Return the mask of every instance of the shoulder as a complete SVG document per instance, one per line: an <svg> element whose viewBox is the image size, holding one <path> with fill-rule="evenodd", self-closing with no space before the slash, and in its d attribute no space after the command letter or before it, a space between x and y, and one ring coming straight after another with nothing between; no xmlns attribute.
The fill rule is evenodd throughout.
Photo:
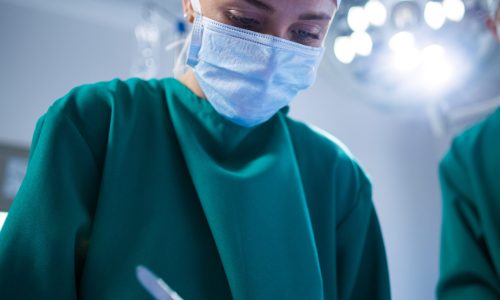
<svg viewBox="0 0 500 300"><path fill-rule="evenodd" d="M90 147L96 159L103 159L104 153L112 123L120 122L124 124L132 119L134 114L140 114L142 109L153 109L154 103L159 102L163 99L163 94L161 91L162 85L161 81L155 80L146 81L139 79L134 79L124 80L117 79L109 81L82 85L74 88L65 95L54 102L45 114L40 118L39 123L55 122L64 119L67 125L68 122L75 127L81 136Z"/></svg>
<svg viewBox="0 0 500 300"><path fill-rule="evenodd" d="M64 96L56 101L48 110L48 114L64 114L71 119L86 119L87 116L92 116L96 114L110 114L112 110L117 109L117 105L130 105L132 100L138 96L142 97L145 95L157 95L156 91L160 88L160 83L156 80L147 81L135 78L131 79L125 80L116 79L109 81L90 84L85 84L74 88Z"/></svg>
<svg viewBox="0 0 500 300"><path fill-rule="evenodd" d="M309 162L313 163L315 167L334 168L342 171L344 175L350 174L353 178L352 179L360 183L368 180L367 176L358 162L347 147L338 139L326 131L316 126L297 121L287 117L287 121L289 130L297 150L301 152Z"/></svg>
<svg viewBox="0 0 500 300"><path fill-rule="evenodd" d="M500 108L497 111L480 122L464 131L455 137L449 150L441 162L441 167L447 167L451 168L455 165L458 164L464 167L472 167L482 162L483 158L495 158L500 151Z"/></svg>
<svg viewBox="0 0 500 300"><path fill-rule="evenodd" d="M475 125L471 127L455 137L449 150L440 163L440 176L443 183L463 194L471 193L473 184L479 179L481 185L485 185L490 178L498 178L500 170L500 138L500 109L491 115Z"/></svg>
<svg viewBox="0 0 500 300"><path fill-rule="evenodd" d="M327 132L317 127L286 118L294 147L306 195L311 209L334 212L338 226L358 207L368 208L372 207L372 197L371 184L369 178L359 163L343 143ZM332 205L336 208L331 210Z"/></svg>
<svg viewBox="0 0 500 300"><path fill-rule="evenodd" d="M168 86L168 79L162 80L144 80L136 78L125 80L116 79L109 81L82 85L74 88L64 96L54 102L45 115L48 117L55 115L64 115L77 125L84 125L93 126L109 124L113 115L122 113L127 114L139 113L140 108L146 109L157 104L165 98L164 92L165 86Z"/></svg>
<svg viewBox="0 0 500 300"><path fill-rule="evenodd" d="M328 207L333 204L336 208L336 220L342 220L362 202L372 202L371 185L369 178L359 163L343 143L325 131L313 126L287 118L287 122L298 163L305 191L308 197L311 207Z"/></svg>

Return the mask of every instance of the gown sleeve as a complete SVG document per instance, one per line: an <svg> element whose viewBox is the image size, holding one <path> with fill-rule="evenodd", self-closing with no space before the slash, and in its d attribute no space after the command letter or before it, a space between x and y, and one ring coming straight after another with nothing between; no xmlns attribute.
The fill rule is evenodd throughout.
<svg viewBox="0 0 500 300"><path fill-rule="evenodd" d="M468 194L470 179L466 177L468 173L456 149L452 149L440 166L440 174L443 202L443 210L440 268L440 278L437 290L437 298L443 300L448 299L458 300L465 299L500 299L500 294L498 288L497 275L492 268L484 237L484 232L479 215L478 208Z"/></svg>
<svg viewBox="0 0 500 300"><path fill-rule="evenodd" d="M354 206L345 217L341 220L337 227L338 241L338 256L339 292L338 299L369 299L378 300L391 298L389 278L384 244L378 220L372 200L370 183L366 180L359 190L357 200Z"/></svg>
<svg viewBox="0 0 500 300"><path fill-rule="evenodd" d="M99 174L95 158L84 138L74 123L62 111L49 111L38 121L33 140L26 176L14 201L0 235L0 299L73 299L77 298L81 273L86 251L90 240L91 221L98 190Z"/></svg>

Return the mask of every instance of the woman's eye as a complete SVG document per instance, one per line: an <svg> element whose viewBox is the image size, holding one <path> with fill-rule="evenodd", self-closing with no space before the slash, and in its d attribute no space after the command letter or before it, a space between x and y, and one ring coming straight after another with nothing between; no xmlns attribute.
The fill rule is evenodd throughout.
<svg viewBox="0 0 500 300"><path fill-rule="evenodd" d="M318 34L313 33L303 30L297 29L299 30L293 30L292 32L296 40L301 43L306 43L319 40L320 38Z"/></svg>
<svg viewBox="0 0 500 300"><path fill-rule="evenodd" d="M232 14L228 14L228 17L235 26L247 29L251 29L261 24L260 23L260 22L255 19L251 18L243 17Z"/></svg>

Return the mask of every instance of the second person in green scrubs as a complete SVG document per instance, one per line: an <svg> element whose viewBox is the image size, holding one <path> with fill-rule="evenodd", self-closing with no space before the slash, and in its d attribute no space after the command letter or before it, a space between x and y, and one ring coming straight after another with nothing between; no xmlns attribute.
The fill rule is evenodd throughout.
<svg viewBox="0 0 500 300"><path fill-rule="evenodd" d="M440 276L437 292L438 299L454 300L482 299L487 300L500 299L500 107L492 115L456 137L450 150L441 163L440 170L440 175L443 199L443 213L441 251ZM500 32L500 8L498 0L490 0L491 15L488 21L488 26L498 40Z"/></svg>

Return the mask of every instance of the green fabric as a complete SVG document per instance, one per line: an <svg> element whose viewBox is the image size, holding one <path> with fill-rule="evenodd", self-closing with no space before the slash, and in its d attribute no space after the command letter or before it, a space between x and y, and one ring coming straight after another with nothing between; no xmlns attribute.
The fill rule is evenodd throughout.
<svg viewBox="0 0 500 300"><path fill-rule="evenodd" d="M443 197L443 212L440 277L437 293L439 299L452 299L457 300L464 299L500 299L500 110L497 110L493 115L477 125L466 131L455 139L450 150L441 163L440 174Z"/></svg>
<svg viewBox="0 0 500 300"><path fill-rule="evenodd" d="M199 98L178 81L171 79L144 81L133 79L79 87L55 103L39 121L35 132L27 174L0 235L0 294L8 299L150 299L134 276L137 264L146 265L186 299L390 299L390 294L384 246L371 198L370 183L358 165L337 141L287 117L285 108L266 123L251 129L237 126L218 115L207 101Z"/></svg>

